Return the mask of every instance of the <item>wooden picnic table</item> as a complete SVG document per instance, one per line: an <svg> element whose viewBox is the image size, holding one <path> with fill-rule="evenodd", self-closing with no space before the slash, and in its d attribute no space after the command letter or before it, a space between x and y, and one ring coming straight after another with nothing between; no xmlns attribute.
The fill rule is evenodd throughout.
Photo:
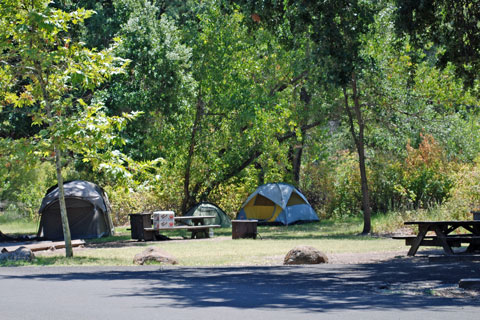
<svg viewBox="0 0 480 320"><path fill-rule="evenodd" d="M186 230L191 232L191 239L198 238L200 234L205 238L210 238L210 229L216 228L220 228L220 225L207 224L208 219L214 219L217 217L213 215L208 216L175 216L174 219L175 224L173 227L157 228L148 227L144 228L145 233L151 233L154 239L163 239L167 238L161 234L160 231L177 230ZM192 225L188 224L191 220ZM149 235L147 238L151 238Z"/></svg>
<svg viewBox="0 0 480 320"><path fill-rule="evenodd" d="M403 223L406 225L418 225L418 234L411 236L393 236L394 239L406 239L406 244L411 246L408 252L408 256L414 256L417 252L420 246L442 246L446 255L454 255L455 253L451 247L460 247L463 243L468 244L467 252L473 253L480 250L480 220L456 220L454 221L408 221ZM461 228L467 233L452 233Z"/></svg>

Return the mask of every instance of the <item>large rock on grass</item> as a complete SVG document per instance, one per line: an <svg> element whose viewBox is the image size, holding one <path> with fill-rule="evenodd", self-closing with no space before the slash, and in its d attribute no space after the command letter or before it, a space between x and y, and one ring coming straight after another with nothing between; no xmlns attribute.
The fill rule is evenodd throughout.
<svg viewBox="0 0 480 320"><path fill-rule="evenodd" d="M284 259L284 265L294 265L311 264L315 264L328 263L328 257L324 253L317 249L313 247L309 246L297 246L288 252Z"/></svg>
<svg viewBox="0 0 480 320"><path fill-rule="evenodd" d="M133 262L136 264L142 265L148 262L155 262L174 265L178 263L177 259L161 249L157 247L149 247L141 253L135 255Z"/></svg>
<svg viewBox="0 0 480 320"><path fill-rule="evenodd" d="M31 262L34 258L35 256L33 252L29 249L23 246L22 246L17 249L11 252L10 252L5 249L4 248L0 254L0 262L7 261L24 261Z"/></svg>

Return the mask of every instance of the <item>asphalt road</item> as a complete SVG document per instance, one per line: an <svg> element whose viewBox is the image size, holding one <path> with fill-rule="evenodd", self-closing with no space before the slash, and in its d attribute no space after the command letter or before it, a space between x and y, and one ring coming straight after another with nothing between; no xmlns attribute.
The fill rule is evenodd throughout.
<svg viewBox="0 0 480 320"><path fill-rule="evenodd" d="M459 279L477 277L480 273L480 263L433 264L416 259L398 258L389 262L351 265L319 265L315 266L207 268L168 268L156 266L134 267L32 267L0 268L0 319L190 319L219 319L225 320L243 319L345 319L480 319L480 298L456 295ZM437 296L439 292L450 293L446 296Z"/></svg>

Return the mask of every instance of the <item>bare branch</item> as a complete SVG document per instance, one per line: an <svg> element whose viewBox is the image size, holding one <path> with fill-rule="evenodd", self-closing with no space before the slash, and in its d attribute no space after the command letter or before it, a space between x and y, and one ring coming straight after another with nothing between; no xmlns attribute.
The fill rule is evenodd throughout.
<svg viewBox="0 0 480 320"><path fill-rule="evenodd" d="M270 90L269 96L272 96L278 92L280 92L286 89L289 85L293 85L295 84L306 77L308 75L308 71L303 71L301 74L296 77L292 78L289 82L285 83L280 83L274 86L275 87Z"/></svg>

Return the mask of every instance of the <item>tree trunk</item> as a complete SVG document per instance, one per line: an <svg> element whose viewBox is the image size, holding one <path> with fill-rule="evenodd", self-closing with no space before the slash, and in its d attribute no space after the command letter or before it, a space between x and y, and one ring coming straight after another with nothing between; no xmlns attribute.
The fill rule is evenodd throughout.
<svg viewBox="0 0 480 320"><path fill-rule="evenodd" d="M302 128L301 131L301 141L295 141L298 142L294 145L293 150L292 164L293 176L293 180L296 186L298 187L300 183L300 178L301 168L302 158L304 147L306 130Z"/></svg>
<svg viewBox="0 0 480 320"><path fill-rule="evenodd" d="M182 202L181 209L182 214L185 213L188 207L192 205L195 199L192 199L189 188L190 186L191 169L196 143L196 136L199 130L201 121L204 113L204 103L199 96L197 104L195 120L192 129L189 149L186 163L185 167L184 182L184 194Z"/></svg>
<svg viewBox="0 0 480 320"><path fill-rule="evenodd" d="M362 203L362 207L364 224L362 234L367 234L371 232L371 211L368 186L368 183L366 171L366 162L365 149L364 132L365 126L361 110L357 88L357 84L355 74L352 74L352 85L355 119L358 125L358 135L356 132L354 124L354 117L351 111L348 100L348 96L346 87L343 88L345 103L345 108L349 118L351 134L355 143L359 159L359 166L361 181Z"/></svg>
<svg viewBox="0 0 480 320"><path fill-rule="evenodd" d="M294 185L298 186L300 181L300 176L301 162L303 150L303 137L301 142L297 141L294 142L297 142L289 147L288 156L289 161L292 167L289 171L293 180L294 184Z"/></svg>
<svg viewBox="0 0 480 320"><path fill-rule="evenodd" d="M61 159L61 152L56 143L54 147L55 155L55 159L57 179L59 191L59 195L60 211L62 223L65 244L66 254L66 258L73 257L73 251L71 241L71 235L69 226L67 213L65 199L65 195L63 183Z"/></svg>
<svg viewBox="0 0 480 320"><path fill-rule="evenodd" d="M262 185L265 184L265 171L263 167L260 163L256 162L254 165L254 166L258 171L257 177L258 183L258 185Z"/></svg>
<svg viewBox="0 0 480 320"><path fill-rule="evenodd" d="M293 179L297 187L299 186L300 180L301 164L302 160L303 148L303 141L301 145L296 146L294 152L294 156L292 165L293 173Z"/></svg>
<svg viewBox="0 0 480 320"><path fill-rule="evenodd" d="M66 254L66 258L73 257L73 251L71 243L71 235L69 226L67 213L65 201L65 195L63 185L62 167L61 160L61 151L58 146L58 144L55 140L55 138L52 138L55 156L55 161L57 180L59 191L59 197L60 211L65 244ZM38 81L39 81L45 103L47 117L49 120L49 126L53 128L52 119L52 107L50 103L50 98L47 89L47 85L43 76L41 64L37 61L35 64L38 77Z"/></svg>

